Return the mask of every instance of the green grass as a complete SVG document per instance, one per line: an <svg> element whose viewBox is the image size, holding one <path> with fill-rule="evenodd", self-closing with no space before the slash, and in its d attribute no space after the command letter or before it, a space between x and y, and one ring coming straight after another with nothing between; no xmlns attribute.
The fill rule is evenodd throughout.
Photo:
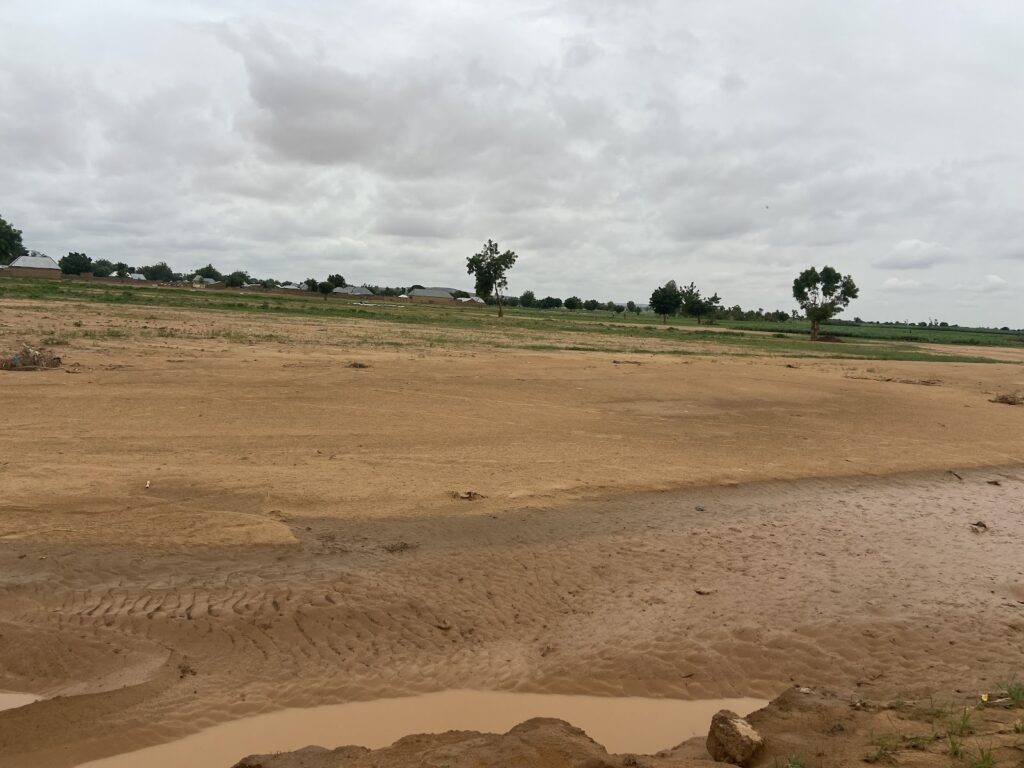
<svg viewBox="0 0 1024 768"><path fill-rule="evenodd" d="M951 734L947 736L948 743L947 750L947 754L954 759L962 759L964 754L963 740L959 737Z"/></svg>
<svg viewBox="0 0 1024 768"><path fill-rule="evenodd" d="M1012 704L1017 707L1024 707L1024 682L1011 677L1010 681L999 683L999 688L1004 692L1006 697L1009 698Z"/></svg>
<svg viewBox="0 0 1024 768"><path fill-rule="evenodd" d="M971 760L969 764L969 768L995 768L996 764L992 749L981 748L977 754Z"/></svg>
<svg viewBox="0 0 1024 768"><path fill-rule="evenodd" d="M671 318L667 325L652 315L615 315L607 311L575 312L510 308L500 323L493 308L374 301L370 307L352 301L225 290L217 291L113 285L98 283L0 278L0 299L83 302L112 306L151 306L197 311L229 311L260 317L297 317L328 321L375 321L422 328L437 339L436 343L458 346L469 344L503 348L692 355L772 355L805 358L982 363L1001 362L983 356L954 354L928 348L928 343L968 343L968 331L938 329L914 338L915 345L896 340L872 326L828 326L824 332L833 335L836 327L853 340L845 343L810 342L803 321L775 322L723 321L713 328L699 327L689 318ZM244 343L287 340L279 334L243 334L224 330L219 337ZM1024 336L982 332L987 345L1024 346ZM84 338L122 338L123 330L83 331ZM179 332L165 328L154 331L158 337L175 337ZM402 346L404 342L376 342L385 346ZM458 336L443 333L458 330Z"/></svg>

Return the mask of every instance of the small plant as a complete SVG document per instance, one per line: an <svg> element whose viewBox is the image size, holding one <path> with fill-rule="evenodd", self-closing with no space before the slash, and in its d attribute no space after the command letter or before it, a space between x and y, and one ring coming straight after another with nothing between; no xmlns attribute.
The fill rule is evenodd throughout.
<svg viewBox="0 0 1024 768"><path fill-rule="evenodd" d="M960 715L951 720L947 729L949 734L961 737L967 736L974 732L971 723L971 711L965 706Z"/></svg>
<svg viewBox="0 0 1024 768"><path fill-rule="evenodd" d="M1000 683L999 686L1005 693L1006 697L1009 698L1013 705L1017 707L1024 707L1024 683L1014 678L1009 681L1004 683Z"/></svg>
<svg viewBox="0 0 1024 768"><path fill-rule="evenodd" d="M951 757L956 759L960 759L964 756L963 741L958 737L953 735L949 735L948 738L947 754Z"/></svg>
<svg viewBox="0 0 1024 768"><path fill-rule="evenodd" d="M889 737L882 737L872 742L876 750L865 757L864 761L870 764L896 764L895 756L897 752L897 746L893 739Z"/></svg>
<svg viewBox="0 0 1024 768"><path fill-rule="evenodd" d="M74 327L79 328L83 326L83 324L81 320L76 320L72 323Z"/></svg>
<svg viewBox="0 0 1024 768"><path fill-rule="evenodd" d="M803 756L798 754L793 754L788 757L784 768L806 768L806 762Z"/></svg>
<svg viewBox="0 0 1024 768"><path fill-rule="evenodd" d="M971 761L968 766L971 768L995 768L996 764L992 750L990 749L981 748L976 756Z"/></svg>

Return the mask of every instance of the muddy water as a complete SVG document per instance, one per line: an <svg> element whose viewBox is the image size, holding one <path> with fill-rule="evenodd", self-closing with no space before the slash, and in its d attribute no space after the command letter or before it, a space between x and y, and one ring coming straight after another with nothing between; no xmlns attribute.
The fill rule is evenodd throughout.
<svg viewBox="0 0 1024 768"><path fill-rule="evenodd" d="M8 692L0 691L0 711L14 708L26 705L38 700L40 697L31 694Z"/></svg>
<svg viewBox="0 0 1024 768"><path fill-rule="evenodd" d="M768 703L757 699L734 699L687 701L668 699L626 698L505 693L455 690L419 696L280 711L226 723L174 742L83 764L82 768L180 768L227 768L248 754L294 750L312 744L328 747L358 745L373 748L388 746L404 735L462 730L502 732L531 717L552 717L570 721L612 752L654 753L706 732L713 714L724 707L744 715Z"/></svg>

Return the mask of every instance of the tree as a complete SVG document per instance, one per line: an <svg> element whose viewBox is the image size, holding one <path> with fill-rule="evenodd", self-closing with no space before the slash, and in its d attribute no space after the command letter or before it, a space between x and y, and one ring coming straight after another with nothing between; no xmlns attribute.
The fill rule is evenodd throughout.
<svg viewBox="0 0 1024 768"><path fill-rule="evenodd" d="M503 317L501 294L503 290L507 288L507 273L514 265L517 259L517 254L509 249L500 254L498 244L489 239L480 252L467 259L467 272L476 278L476 294L485 299L493 294L497 303L499 317Z"/></svg>
<svg viewBox="0 0 1024 768"><path fill-rule="evenodd" d="M583 302L583 308L589 311L594 311L598 309L601 305L598 301L594 299L590 299Z"/></svg>
<svg viewBox="0 0 1024 768"><path fill-rule="evenodd" d="M248 283L250 277L248 273L244 271L236 271L222 278L225 286L235 288L240 287Z"/></svg>
<svg viewBox="0 0 1024 768"><path fill-rule="evenodd" d="M622 314L625 310L626 309L623 305L619 304L615 304L614 306L614 310L613 311L617 314Z"/></svg>
<svg viewBox="0 0 1024 768"><path fill-rule="evenodd" d="M151 266L142 267L141 271L147 280L162 282L171 282L174 278L174 274L170 267L164 262L159 262Z"/></svg>
<svg viewBox="0 0 1024 768"><path fill-rule="evenodd" d="M538 301L538 306L542 309L555 309L563 307L563 302L561 298L548 296Z"/></svg>
<svg viewBox="0 0 1024 768"><path fill-rule="evenodd" d="M572 296L564 300L564 307L570 311L575 311L581 309L583 305L581 299L575 296Z"/></svg>
<svg viewBox="0 0 1024 768"><path fill-rule="evenodd" d="M206 265L206 266L196 270L194 275L204 278L209 278L218 281L222 280L223 276L219 271L210 264Z"/></svg>
<svg viewBox="0 0 1024 768"><path fill-rule="evenodd" d="M533 291L527 290L520 297L520 305L525 308L531 308L537 305L537 300Z"/></svg>
<svg viewBox="0 0 1024 768"><path fill-rule="evenodd" d="M20 256L26 255L27 252L22 242L22 231L15 228L0 216L0 264L4 265L8 264Z"/></svg>
<svg viewBox="0 0 1024 768"><path fill-rule="evenodd" d="M319 292L323 295L325 301L327 300L328 296L332 293L336 286L332 282L328 281L323 282L319 283L318 288Z"/></svg>
<svg viewBox="0 0 1024 768"><path fill-rule="evenodd" d="M697 318L698 326L701 322L701 316L713 313L718 309L721 300L716 293L710 297L703 297L693 282L679 290L682 301L682 308L684 313Z"/></svg>
<svg viewBox="0 0 1024 768"><path fill-rule="evenodd" d="M670 280L664 285L656 289L652 294L650 300L650 306L655 312L663 317L663 323L667 323L667 318L669 314L674 315L678 313L682 305L682 295L674 280Z"/></svg>
<svg viewBox="0 0 1024 768"><path fill-rule="evenodd" d="M130 269L126 263L122 262L117 262L114 266L114 272L118 278L124 278L128 276Z"/></svg>
<svg viewBox="0 0 1024 768"><path fill-rule="evenodd" d="M344 277L339 274L333 274L327 276L326 281L331 284L335 287L348 287Z"/></svg>
<svg viewBox="0 0 1024 768"><path fill-rule="evenodd" d="M92 268L92 260L84 253L70 252L58 261L62 273L72 275L76 275L91 272Z"/></svg>
<svg viewBox="0 0 1024 768"><path fill-rule="evenodd" d="M631 313L635 313L638 308L635 302L629 299L626 304L626 310Z"/></svg>
<svg viewBox="0 0 1024 768"><path fill-rule="evenodd" d="M820 272L813 267L803 271L793 282L793 295L811 324L811 340L818 340L821 322L830 319L847 307L852 300L858 297L859 290L850 275L844 276L830 266L824 266Z"/></svg>
<svg viewBox="0 0 1024 768"><path fill-rule="evenodd" d="M114 267L113 263L106 259L98 259L92 263L92 270L95 277L109 277L114 271Z"/></svg>

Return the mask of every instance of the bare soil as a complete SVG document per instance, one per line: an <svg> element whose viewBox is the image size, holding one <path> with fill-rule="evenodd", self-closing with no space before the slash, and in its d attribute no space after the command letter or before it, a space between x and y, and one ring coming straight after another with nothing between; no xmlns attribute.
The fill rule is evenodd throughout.
<svg viewBox="0 0 1024 768"><path fill-rule="evenodd" d="M49 699L0 714L0 761L6 766L64 766L173 739L218 722L276 709L456 688L692 698L772 697L795 684L861 691L875 700L923 695L953 686L982 690L1024 669L1024 410L988 402L994 393L1023 389L1020 361L989 365L659 356L587 353L494 350L468 336L459 344L388 347L405 329L381 324L344 324L320 324L134 308L51 307L8 302L0 306L3 334L68 333L63 370L0 375L4 421L0 447L0 690L34 692ZM99 333L116 322L123 338Z"/></svg>

